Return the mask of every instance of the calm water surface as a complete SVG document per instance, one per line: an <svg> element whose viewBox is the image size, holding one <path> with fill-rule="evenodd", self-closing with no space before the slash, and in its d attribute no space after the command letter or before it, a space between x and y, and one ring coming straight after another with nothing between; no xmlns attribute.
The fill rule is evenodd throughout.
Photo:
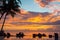
<svg viewBox="0 0 60 40"><path fill-rule="evenodd" d="M24 36L24 38L19 39L21 38L12 37L8 38L4 38L0 37L0 40L54 40L54 36L53 38L49 38L48 35L53 35L53 37L55 32L45 32L37 31L25 31L27 30L23 31L18 30L20 31L12 30L14 31L9 30L11 31L6 31L6 34L8 32L12 35L16 35L16 33L22 32L27 36ZM47 37L43 37L39 39L37 36L37 38L33 38L32 35L33 34L38 34L39 33L43 34L43 33L47 35ZM57 32L55 33L58 33L59 37L59 40L60 40L60 32ZM60 27L60 26L59 25L59 27Z"/></svg>
<svg viewBox="0 0 60 40"><path fill-rule="evenodd" d="M23 38L16 38L16 37L4 38L0 37L2 38L0 40L54 40L54 36L53 38L49 38L48 35L50 34L54 35L54 32L25 32L25 35L27 35ZM48 37L38 38L39 37L33 38L32 35L34 33L38 34L36 33L43 33L41 34L45 33L47 36ZM11 32L11 33L15 35L16 33L18 32ZM59 40L60 40L60 36L59 35ZM59 31L58 34L60 35ZM15 34L14 34L14 33L15 33Z"/></svg>

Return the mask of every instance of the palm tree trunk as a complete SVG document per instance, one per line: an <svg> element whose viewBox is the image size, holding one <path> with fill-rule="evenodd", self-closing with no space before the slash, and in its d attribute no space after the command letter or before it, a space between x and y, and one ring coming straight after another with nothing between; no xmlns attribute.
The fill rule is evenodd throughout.
<svg viewBox="0 0 60 40"><path fill-rule="evenodd" d="M6 13L3 21L3 23L1 29L2 32L3 30L3 28L5 23L6 17Z"/></svg>

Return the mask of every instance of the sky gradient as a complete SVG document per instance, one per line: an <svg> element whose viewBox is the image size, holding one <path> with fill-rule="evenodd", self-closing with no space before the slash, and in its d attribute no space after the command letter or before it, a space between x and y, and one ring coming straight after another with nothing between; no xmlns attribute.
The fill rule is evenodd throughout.
<svg viewBox="0 0 60 40"><path fill-rule="evenodd" d="M33 1L35 0L21 0L22 4L22 9L29 11L38 12L50 12L52 11L47 8L43 8L39 7L39 5L35 2Z"/></svg>
<svg viewBox="0 0 60 40"><path fill-rule="evenodd" d="M6 22L4 28L4 30L32 30L43 31L55 31L53 32L57 31L56 32L58 31L59 33L60 29L59 30L60 26L60 16L55 16L54 13L47 13L49 12L45 13L33 12L27 12L23 11L21 15L19 14L14 17L16 18L13 18L10 16L7 17ZM3 19L0 21L0 27L2 25ZM42 30L42 29L43 29L44 30Z"/></svg>
<svg viewBox="0 0 60 40"><path fill-rule="evenodd" d="M21 1L23 5L22 6L21 5L22 9L29 11L38 12L54 12L55 10L59 10L60 6L59 8L60 4L60 1L58 0L46 1L48 2L44 1L43 3L38 0L21 0ZM44 6L43 7L43 5L44 5Z"/></svg>
<svg viewBox="0 0 60 40"><path fill-rule="evenodd" d="M14 18L13 18L9 15L9 16L7 16L6 22L4 27L4 30L37 30L37 31L44 31L45 30L45 31L57 31L60 32L60 29L59 28L60 28L60 9L59 8L60 8L60 5L59 4L60 3L60 0L54 1L54 0L51 1L50 0L46 2L46 1L41 2L40 0L37 1L37 0L21 0L22 3L22 6L21 6L21 13L16 15L16 14ZM2 24L2 25L3 19L0 21L0 29ZM54 3L54 4L50 4L51 2L57 2L57 4ZM51 11L53 11L52 13ZM48 4L45 4L48 3ZM59 2L59 3L58 2ZM57 4L58 4L58 5ZM52 7L51 6L52 6Z"/></svg>

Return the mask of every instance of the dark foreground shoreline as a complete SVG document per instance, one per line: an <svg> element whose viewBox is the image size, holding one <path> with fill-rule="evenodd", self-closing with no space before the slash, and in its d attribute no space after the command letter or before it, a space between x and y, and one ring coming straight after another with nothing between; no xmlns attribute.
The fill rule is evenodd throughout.
<svg viewBox="0 0 60 40"><path fill-rule="evenodd" d="M7 38L14 37L21 38L25 38L23 37L28 35L26 35L22 32L17 33L16 35L12 35L9 33L5 33L4 31L0 31L0 37L4 36L3 37L5 38L6 36ZM34 38L39 37L37 38L48 37L46 35L48 34L43 34L39 33L37 34L32 34L32 38ZM58 33L54 33L54 35L49 34L48 36L49 38L53 38L53 36L55 40L58 40L59 36L58 37Z"/></svg>

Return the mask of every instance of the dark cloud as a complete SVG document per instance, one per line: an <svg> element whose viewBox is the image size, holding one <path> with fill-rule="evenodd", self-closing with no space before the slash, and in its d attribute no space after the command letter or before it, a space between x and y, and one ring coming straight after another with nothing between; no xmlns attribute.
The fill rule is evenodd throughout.
<svg viewBox="0 0 60 40"><path fill-rule="evenodd" d="M52 13L46 12L29 12L32 16L36 16L41 15L43 17L44 17L51 14Z"/></svg>
<svg viewBox="0 0 60 40"><path fill-rule="evenodd" d="M60 20L53 22L42 23L45 25L60 25Z"/></svg>
<svg viewBox="0 0 60 40"><path fill-rule="evenodd" d="M29 18L33 18L38 16L45 17L49 15L51 15L51 13L46 12L42 13L38 12L28 12L28 14L24 14L22 17L22 20L27 20Z"/></svg>
<svg viewBox="0 0 60 40"><path fill-rule="evenodd" d="M17 25L29 25L34 24L36 23L30 22L13 22L10 24Z"/></svg>
<svg viewBox="0 0 60 40"><path fill-rule="evenodd" d="M44 29L40 30L42 29L38 29L37 31L42 32L60 32L60 25L52 25L53 28L49 28L45 30ZM49 27L51 26L49 25L48 25Z"/></svg>
<svg viewBox="0 0 60 40"><path fill-rule="evenodd" d="M45 8L49 8L47 9L51 10L51 12L55 12L55 10L60 11L60 0L35 0L35 1L40 7ZM54 13L54 14L55 14L56 13Z"/></svg>
<svg viewBox="0 0 60 40"><path fill-rule="evenodd" d="M52 0L35 0L35 2L37 2L41 7L45 7L45 6L50 4L50 2L54 1Z"/></svg>
<svg viewBox="0 0 60 40"><path fill-rule="evenodd" d="M40 25L60 25L60 19L59 21L53 22L42 23L34 22L13 22L9 24L18 25L35 25L33 24Z"/></svg>

